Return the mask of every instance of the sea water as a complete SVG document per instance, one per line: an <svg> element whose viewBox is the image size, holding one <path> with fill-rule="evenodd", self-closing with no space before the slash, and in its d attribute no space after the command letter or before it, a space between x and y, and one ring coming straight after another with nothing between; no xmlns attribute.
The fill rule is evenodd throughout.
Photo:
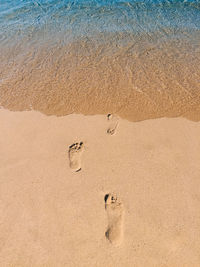
<svg viewBox="0 0 200 267"><path fill-rule="evenodd" d="M65 115L73 112L86 114L105 113L116 113L128 119L135 120L164 116L175 116L184 115L195 119L200 105L200 0L144 0L132 1L118 0L112 1L72 0L0 0L0 105L11 110L25 110L36 109L46 114Z"/></svg>

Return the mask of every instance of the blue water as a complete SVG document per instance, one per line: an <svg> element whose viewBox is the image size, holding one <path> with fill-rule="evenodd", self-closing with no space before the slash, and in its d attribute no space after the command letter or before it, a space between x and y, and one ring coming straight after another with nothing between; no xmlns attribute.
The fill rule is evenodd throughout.
<svg viewBox="0 0 200 267"><path fill-rule="evenodd" d="M141 109L143 113L143 101L147 102L148 110L152 115L159 109L170 110L178 103L185 103L177 108L179 115L189 102L188 109L193 105L189 99L199 99L200 71L200 0L140 0L134 1L117 0L113 1L95 0L0 0L0 105L15 110L20 110L33 108L49 114L57 114L61 115L76 112L92 113L95 108L98 113L123 110L129 96L126 112L130 118L134 112L133 106L136 100L142 105ZM161 100L158 106L155 94ZM90 103L87 108L85 103L89 99Z"/></svg>
<svg viewBox="0 0 200 267"><path fill-rule="evenodd" d="M80 0L76 1L64 0L31 0L0 0L0 31L1 37L0 42L6 41L8 37L18 38L24 35L34 38L43 38L53 34L55 38L63 38L67 41L82 36L87 36L91 37L94 34L105 32L126 32L130 33L153 32L159 32L165 34L169 30L172 32L190 31L200 29L200 0L172 0L168 1L164 0L157 0L151 1L147 0L131 1L104 1Z"/></svg>

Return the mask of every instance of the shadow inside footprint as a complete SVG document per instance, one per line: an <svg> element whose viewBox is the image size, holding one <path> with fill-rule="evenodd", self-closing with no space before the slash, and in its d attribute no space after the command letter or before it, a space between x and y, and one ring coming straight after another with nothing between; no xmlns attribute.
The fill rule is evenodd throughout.
<svg viewBox="0 0 200 267"><path fill-rule="evenodd" d="M107 229L105 233L106 238L113 244L115 245L119 245L121 243L123 235L123 207L122 203L118 201L117 196L114 194L106 194L104 197L105 204L105 208L107 213L108 221L108 225Z"/></svg>
<svg viewBox="0 0 200 267"><path fill-rule="evenodd" d="M119 123L119 119L118 116L112 114L108 114L107 117L108 122L109 120L109 126L107 130L107 133L111 135L112 135L116 133L116 129L117 129Z"/></svg>
<svg viewBox="0 0 200 267"><path fill-rule="evenodd" d="M106 194L104 198L105 203L105 205L109 196L109 194Z"/></svg>
<svg viewBox="0 0 200 267"><path fill-rule="evenodd" d="M77 172L81 170L81 158L83 151L84 145L83 147L83 142L79 142L81 143L75 143L70 146L69 147L68 153L69 157L69 162L70 168L76 171Z"/></svg>

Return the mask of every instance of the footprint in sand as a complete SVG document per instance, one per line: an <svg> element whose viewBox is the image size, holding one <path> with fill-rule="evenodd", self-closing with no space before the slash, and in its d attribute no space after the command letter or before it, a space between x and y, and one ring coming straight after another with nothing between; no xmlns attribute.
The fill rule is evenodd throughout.
<svg viewBox="0 0 200 267"><path fill-rule="evenodd" d="M108 227L106 232L105 235L110 242L115 245L119 245L121 243L123 236L123 207L122 203L118 201L117 196L114 194L106 194L104 198L105 202L105 208L107 213L108 221Z"/></svg>
<svg viewBox="0 0 200 267"><path fill-rule="evenodd" d="M83 147L83 142L79 142L81 143L76 143L72 144L69 148L68 155L69 153L69 162L70 168L76 171L77 172L81 170L81 158L83 151L84 145Z"/></svg>
<svg viewBox="0 0 200 267"><path fill-rule="evenodd" d="M110 125L109 126L108 130L107 131L108 134L112 135L116 133L116 129L117 129L119 123L119 119L116 115L110 114L107 115L107 120L108 120Z"/></svg>

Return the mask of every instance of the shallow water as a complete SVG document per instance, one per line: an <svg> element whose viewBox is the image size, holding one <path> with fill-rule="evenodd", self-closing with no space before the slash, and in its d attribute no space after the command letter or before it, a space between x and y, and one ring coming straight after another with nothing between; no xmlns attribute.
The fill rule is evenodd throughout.
<svg viewBox="0 0 200 267"><path fill-rule="evenodd" d="M43 0L38 1L18 0L0 0L0 105L11 110L25 110L36 109L46 114L65 115L73 112L86 114L105 113L116 113L131 120L139 120L163 116L185 116L199 121L200 106L200 1L146 1L89 1Z"/></svg>

